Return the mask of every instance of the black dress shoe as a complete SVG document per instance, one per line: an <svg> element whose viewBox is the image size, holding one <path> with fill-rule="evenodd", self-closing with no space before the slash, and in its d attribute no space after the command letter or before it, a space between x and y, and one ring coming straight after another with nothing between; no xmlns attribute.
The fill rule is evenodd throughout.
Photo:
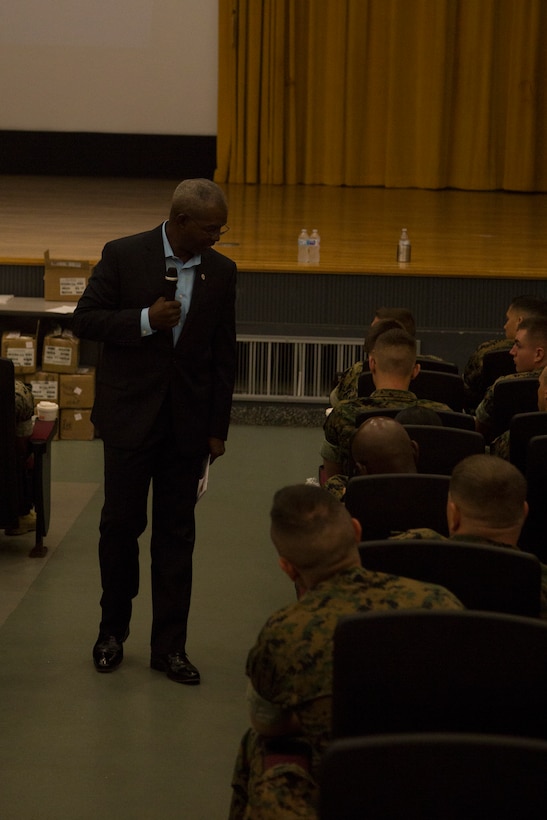
<svg viewBox="0 0 547 820"><path fill-rule="evenodd" d="M93 648L93 659L95 667L99 672L111 672L117 669L120 665L123 659L123 643L114 636L99 635L99 637Z"/></svg>
<svg viewBox="0 0 547 820"><path fill-rule="evenodd" d="M184 652L175 652L165 655L152 655L150 663L151 668L156 670L165 672L170 679L176 682L189 685L198 685L200 682L200 674L196 667L190 662L187 656Z"/></svg>

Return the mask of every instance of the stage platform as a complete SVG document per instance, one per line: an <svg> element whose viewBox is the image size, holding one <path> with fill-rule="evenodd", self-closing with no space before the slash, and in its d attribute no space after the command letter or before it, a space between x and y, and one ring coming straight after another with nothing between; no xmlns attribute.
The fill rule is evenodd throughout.
<svg viewBox="0 0 547 820"><path fill-rule="evenodd" d="M545 279L547 256L547 195L494 192L476 192L310 186L227 185L230 231L216 247L232 257L242 271L379 275L536 278ZM167 215L170 198L177 181L89 178L2 176L0 180L0 263L41 264L46 247L53 257L98 260L103 244L110 239L154 227ZM302 227L319 229L322 241L320 265L305 267L296 263L296 237ZM412 263L401 268L396 262L395 251L401 228L408 227L412 245Z"/></svg>
<svg viewBox="0 0 547 820"><path fill-rule="evenodd" d="M430 352L434 338L433 351L445 356L464 333L463 348L451 358L460 359L482 338L501 331L506 307L514 295L526 292L547 296L547 195L498 192L476 192L310 186L227 185L230 230L216 248L236 260L239 270L238 333L359 338L379 305L405 305L415 313L424 352ZM52 257L96 261L106 240L152 228L167 217L171 195L178 180L3 176L0 180L0 292L23 297L42 296L43 254L47 248ZM297 264L297 237L301 228L318 228L321 235L321 263L315 266ZM412 262L400 266L396 261L396 248L401 229L407 226L412 244Z"/></svg>

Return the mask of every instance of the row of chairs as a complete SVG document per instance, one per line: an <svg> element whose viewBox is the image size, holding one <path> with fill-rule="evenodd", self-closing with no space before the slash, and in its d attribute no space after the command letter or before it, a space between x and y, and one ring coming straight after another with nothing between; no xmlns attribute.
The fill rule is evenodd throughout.
<svg viewBox="0 0 547 820"><path fill-rule="evenodd" d="M387 474L356 476L350 480L344 498L345 504L351 515L361 523L363 540L367 541L388 538L394 532L402 532L416 528L430 528L442 535L447 536L446 505L450 475L418 473L414 474ZM529 445L527 473L529 513L519 540L520 547L534 554L547 563L547 504L547 435L532 438Z"/></svg>
<svg viewBox="0 0 547 820"><path fill-rule="evenodd" d="M541 565L536 555L518 550L457 540L425 539L380 539L360 543L359 548L362 565L370 570L414 579L443 586L453 592L467 609L498 612L529 617L539 617L541 604Z"/></svg>
<svg viewBox="0 0 547 820"><path fill-rule="evenodd" d="M333 742L326 752L320 774L320 819L352 820L363 817L379 820L402 818L473 820L480 818L544 818L547 793L547 713L544 706L547 681L547 624L536 619L492 612L404 610L362 613L342 618L335 632L333 664Z"/></svg>
<svg viewBox="0 0 547 820"><path fill-rule="evenodd" d="M359 548L364 567L440 584L452 590L470 611L415 611L359 614L341 620L334 638L333 740L324 757L320 777L320 819L352 820L366 816L372 820L438 820L467 820L477 818L544 818L547 795L547 719L543 704L547 677L547 625L537 619L540 605L541 568L536 555L496 547L441 540L366 540ZM364 526L364 537L384 539L389 531L425 525L445 534L448 475L368 476L351 479L345 504ZM473 438L472 430L463 423L453 439L438 427L428 434L408 425L410 436L420 444L423 469L431 449L441 451L458 438L464 458ZM547 457L547 435L544 456L533 454L538 440L521 443L532 432L543 432L540 421L523 420L512 445L515 453L531 447L524 468L527 472ZM473 439L478 452L484 452L484 442ZM436 436L437 447L430 448L430 435ZM537 380L533 380L535 401L537 397Z"/></svg>
<svg viewBox="0 0 547 820"><path fill-rule="evenodd" d="M495 437L509 428L512 417L517 413L533 412L537 410L537 396L538 382L537 377L521 377L523 378L501 381L494 386L491 436ZM463 413L465 403L464 394L464 383L461 376L451 373L432 371L421 371L410 385L410 389L420 399L427 399L447 404L455 413ZM368 370L360 375L358 383L358 396L363 397L370 396L375 389L371 374ZM472 417L468 416L473 428L474 422ZM454 424L465 423L455 419Z"/></svg>

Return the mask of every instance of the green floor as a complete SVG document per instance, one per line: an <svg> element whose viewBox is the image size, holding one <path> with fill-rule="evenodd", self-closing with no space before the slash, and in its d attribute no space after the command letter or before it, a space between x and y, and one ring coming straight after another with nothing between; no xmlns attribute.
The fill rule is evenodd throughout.
<svg viewBox="0 0 547 820"><path fill-rule="evenodd" d="M90 656L98 625L99 576L96 553L98 519L102 500L102 443L55 441L53 455L54 502L47 560L26 558L33 537L7 538L0 534L0 591L4 613L0 612L0 817L5 820L84 820L88 818L210 820L226 817L230 798L230 778L238 740L247 725L244 666L247 652L264 620L273 610L294 599L291 584L279 571L269 537L269 509L274 491L285 484L301 482L317 473L322 430L315 428L232 426L227 454L212 467L208 492L198 504L193 602L190 619L188 653L203 675L201 687L184 687L149 669L150 598L147 536L142 537L141 592L137 599L123 665L114 675L97 675Z"/></svg>

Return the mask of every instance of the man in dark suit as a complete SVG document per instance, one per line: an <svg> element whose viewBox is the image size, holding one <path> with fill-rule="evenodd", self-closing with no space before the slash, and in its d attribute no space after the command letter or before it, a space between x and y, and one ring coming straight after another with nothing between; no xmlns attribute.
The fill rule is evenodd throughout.
<svg viewBox="0 0 547 820"><path fill-rule="evenodd" d="M201 675L186 655L186 634L192 582L192 555L195 537L194 511L198 482L207 461L223 455L228 430L236 361L235 316L236 264L211 248L226 230L227 206L223 191L208 179L184 180L174 192L168 221L151 231L108 242L75 311L72 329L79 337L103 342L92 419L104 441L105 473L105 500L101 516L99 550L102 586L102 617L93 655L96 670L109 673L120 665L139 579L138 539L147 526L147 499L151 481L153 485L151 552L153 617L151 637L151 666L183 684L199 684Z"/></svg>

